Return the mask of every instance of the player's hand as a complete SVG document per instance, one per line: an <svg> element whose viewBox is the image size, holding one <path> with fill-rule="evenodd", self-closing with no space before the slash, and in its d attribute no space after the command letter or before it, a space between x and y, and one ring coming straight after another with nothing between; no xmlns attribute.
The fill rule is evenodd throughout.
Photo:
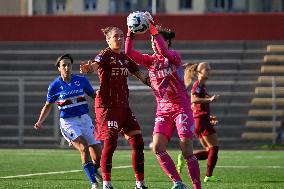
<svg viewBox="0 0 284 189"><path fill-rule="evenodd" d="M92 72L93 72L92 67L92 61L90 60L89 59L88 63L82 62L80 65L80 73L82 74L86 74Z"/></svg>
<svg viewBox="0 0 284 189"><path fill-rule="evenodd" d="M153 18L150 13L146 11L144 14L145 18L146 18L148 23L149 23L149 30L151 35L154 36L159 34L157 29L155 25L155 23L153 19Z"/></svg>
<svg viewBox="0 0 284 189"><path fill-rule="evenodd" d="M210 116L210 123L214 126L216 126L219 122L218 118L215 116Z"/></svg>
<svg viewBox="0 0 284 189"><path fill-rule="evenodd" d="M214 95L210 97L210 102L212 102L219 99L219 95Z"/></svg>
<svg viewBox="0 0 284 189"><path fill-rule="evenodd" d="M153 24L151 25L155 25L152 15L148 12L146 10L143 15L144 15L150 25Z"/></svg>
<svg viewBox="0 0 284 189"><path fill-rule="evenodd" d="M133 40L134 38L134 34L128 26L128 28L127 37L131 37L129 38Z"/></svg>
<svg viewBox="0 0 284 189"><path fill-rule="evenodd" d="M38 130L39 129L42 127L42 123L38 121L38 122L35 123L34 128Z"/></svg>
<svg viewBox="0 0 284 189"><path fill-rule="evenodd" d="M69 143L68 141L68 146L71 147L73 146L73 144L71 140Z"/></svg>

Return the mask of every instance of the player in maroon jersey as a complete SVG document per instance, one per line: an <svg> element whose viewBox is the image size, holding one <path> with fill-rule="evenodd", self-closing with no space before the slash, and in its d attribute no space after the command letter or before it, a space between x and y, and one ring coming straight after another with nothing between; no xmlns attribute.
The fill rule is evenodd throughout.
<svg viewBox="0 0 284 189"><path fill-rule="evenodd" d="M207 91L205 84L209 77L210 71L210 65L206 62L200 62L202 63L191 65L185 65L185 83L187 87L191 84L191 79L195 76L198 80L193 84L191 92L191 105L193 112L195 127L194 131L197 138L198 137L201 143L205 150L199 151L194 153L198 160L204 160L208 159L206 175L203 182L215 182L219 180L219 179L212 175L218 158L218 149L219 151L217 136L216 131L214 127L218 122L216 116L212 116L210 110L210 103L218 99L219 95L210 96ZM179 172L180 172L185 163L184 164L183 156L179 155L177 167Z"/></svg>
<svg viewBox="0 0 284 189"><path fill-rule="evenodd" d="M111 178L112 158L114 152L117 146L118 133L121 133L128 141L132 148L132 164L134 169L136 180L136 189L145 189L147 188L144 183L144 144L140 127L129 106L128 98L129 96L129 91L127 81L128 74L131 73L139 79L145 84L150 85L149 81L145 75L140 71L135 63L122 52L124 41L124 34L118 27L108 27L102 30L106 38L108 44L107 48L103 50L96 56L94 60L80 66L80 73L88 73L97 70L100 80L100 87L97 93L95 102L96 122L97 125L96 132L97 139L104 141L104 145L101 158L101 165L103 180L103 189L107 189L112 188Z"/></svg>

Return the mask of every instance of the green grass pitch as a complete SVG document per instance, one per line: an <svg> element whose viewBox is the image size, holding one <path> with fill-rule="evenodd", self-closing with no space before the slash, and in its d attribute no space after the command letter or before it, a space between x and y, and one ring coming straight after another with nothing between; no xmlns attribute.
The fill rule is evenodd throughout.
<svg viewBox="0 0 284 189"><path fill-rule="evenodd" d="M90 188L90 186L80 164L79 153L74 150L27 150L15 149L11 150L3 149L0 152L0 189L85 189ZM220 178L221 182L217 183L203 184L203 189L284 189L284 151L224 151L220 150L219 159L214 174ZM116 152L113 159L113 172L112 176L114 189L133 189L135 181L133 174L133 170L131 166L131 151L125 150ZM146 150L145 153L145 179L149 189L170 189L172 184L162 171L155 157L151 152ZM185 168L182 174L183 181L192 188ZM200 161L201 174L203 179L206 169L206 161ZM169 151L175 161L179 151Z"/></svg>

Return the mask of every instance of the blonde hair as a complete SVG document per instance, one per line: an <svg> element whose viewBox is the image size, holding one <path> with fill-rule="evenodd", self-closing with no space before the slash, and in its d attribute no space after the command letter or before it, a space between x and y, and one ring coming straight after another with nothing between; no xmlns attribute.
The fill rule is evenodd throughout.
<svg viewBox="0 0 284 189"><path fill-rule="evenodd" d="M188 88L190 85L192 81L192 79L196 77L196 71L198 64L194 63L188 63L184 64L184 82L186 87Z"/></svg>
<svg viewBox="0 0 284 189"><path fill-rule="evenodd" d="M198 73L203 67L208 66L209 66L209 63L207 62L201 62L198 64L197 71Z"/></svg>
<svg viewBox="0 0 284 189"><path fill-rule="evenodd" d="M191 83L194 78L197 78L198 74L198 73L204 66L208 66L210 64L207 62L201 62L199 63L187 63L183 65L184 67L184 80L185 86L188 88L189 87Z"/></svg>

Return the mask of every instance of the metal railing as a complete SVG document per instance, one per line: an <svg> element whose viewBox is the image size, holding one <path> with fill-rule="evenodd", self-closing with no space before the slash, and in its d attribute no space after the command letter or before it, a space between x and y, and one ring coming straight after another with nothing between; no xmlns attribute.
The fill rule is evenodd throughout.
<svg viewBox="0 0 284 189"><path fill-rule="evenodd" d="M2 89L0 92L0 98L15 97L16 100L12 102L10 101L0 101L0 109L11 109L12 106L13 112L0 112L0 119L8 115L12 115L10 119L14 119L13 125L4 123L0 120L0 147L1 145L1 141L9 141L17 142L17 146L25 146L27 141L43 141L47 140L52 141L57 141L58 147L62 143L61 138L62 139L59 127L59 112L57 106L54 106L52 111L49 117L52 118L52 122L44 126L43 130L47 128L49 129L49 135L42 137L37 135L31 136L27 136L27 133L25 131L34 129L32 123L27 124L27 118L31 123L31 115L34 123L37 121L41 109L44 103L44 99L40 101L27 102L27 97L43 97L46 95L46 91L37 89L40 86L46 86L46 90L49 83L55 77L49 76L45 77L33 76L20 76L16 77L4 76L0 76L0 88ZM145 91L151 91L151 89L144 85L139 82L129 81L129 90L142 92ZM4 131L4 127L6 132L12 133L13 129L14 135L10 137L5 135L1 130ZM25 112L29 107L34 108L33 114ZM94 86L95 91L99 86ZM51 135L50 131L51 128L53 130ZM40 133L44 131L39 131ZM16 134L15 127L17 132ZM42 81L42 85L40 84ZM7 131L10 129L11 131Z"/></svg>
<svg viewBox="0 0 284 189"><path fill-rule="evenodd" d="M16 142L20 146L24 146L26 140L31 140L35 142L40 141L44 138L44 139L48 139L54 141L60 141L59 120L59 116L58 111L56 106L54 106L51 116L53 117L52 125L52 134L43 137L39 136L25 136L25 130L33 128L33 125L26 125L26 118L28 117L25 111L25 107L26 109L28 104L25 100L27 96L42 96L45 94L42 92L28 92L25 90L26 86L32 85L39 78L35 77L4 77L0 77L2 90L0 92L0 96L3 100L9 97L14 97L18 99L18 102L11 102L13 103L3 101L0 103L2 107L0 108L13 111L9 112L4 112L5 114L2 113L1 117L10 117L10 119L17 119L17 122L14 121L15 124L7 124L3 121L1 122L0 127L1 137L0 135L0 140L11 141L9 140ZM39 110L37 115L33 115L35 118L34 123L37 119L40 113L41 107L44 102L38 102L38 108L36 103L35 108ZM1 132L1 129L5 129L5 132L15 132L15 127L17 131L14 136L6 136L4 132ZM10 107L15 107L15 103L17 108L17 111ZM12 87L17 87L17 90L16 90ZM8 115L14 115L12 116L6 116Z"/></svg>

